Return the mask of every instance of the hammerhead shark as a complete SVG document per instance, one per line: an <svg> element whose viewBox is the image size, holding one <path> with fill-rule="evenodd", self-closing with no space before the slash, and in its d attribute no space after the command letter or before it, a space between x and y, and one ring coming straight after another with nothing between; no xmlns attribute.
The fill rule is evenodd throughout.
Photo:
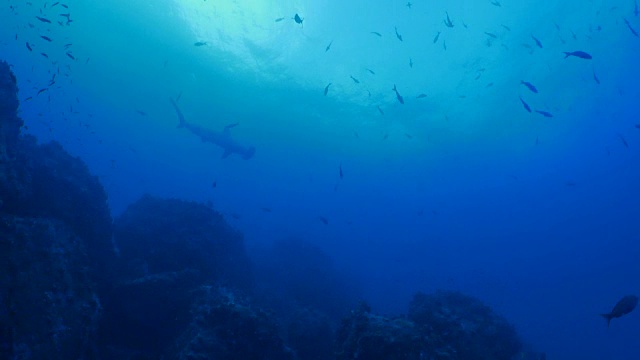
<svg viewBox="0 0 640 360"><path fill-rule="evenodd" d="M170 98L171 103L175 110L179 120L178 128L185 128L198 137L204 142L210 142L224 149L224 152L221 158L226 158L233 153L236 153L240 155L246 160L250 159L255 153L255 149L253 146L245 147L236 142L231 136L230 129L238 125L238 123L229 124L224 127L222 132L204 128L195 124L189 123L185 120L184 116L174 100Z"/></svg>

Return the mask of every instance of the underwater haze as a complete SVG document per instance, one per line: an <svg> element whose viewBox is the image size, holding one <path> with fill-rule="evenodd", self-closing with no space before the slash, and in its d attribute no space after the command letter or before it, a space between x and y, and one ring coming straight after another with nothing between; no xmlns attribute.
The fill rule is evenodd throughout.
<svg viewBox="0 0 640 360"><path fill-rule="evenodd" d="M23 131L45 142L54 140L85 162L105 188L114 218L144 194L208 203L244 236L247 248L257 253L266 245L286 238L299 238L321 248L378 314L404 314L413 293L452 289L476 297L514 324L524 343L552 359L640 359L640 316L635 312L607 324L599 314L609 312L622 296L639 293L640 260L640 18L635 0L591 1L535 1L489 0L415 1L168 0L50 1L0 0L0 58L10 63L18 81L21 117L26 123Z"/></svg>

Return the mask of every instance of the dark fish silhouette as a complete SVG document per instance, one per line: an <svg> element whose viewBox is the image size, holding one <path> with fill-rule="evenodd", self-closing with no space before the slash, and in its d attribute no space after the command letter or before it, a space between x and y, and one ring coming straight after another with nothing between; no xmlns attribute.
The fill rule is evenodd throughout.
<svg viewBox="0 0 640 360"><path fill-rule="evenodd" d="M275 19L275 22L279 22L285 19L285 17L282 17Z"/></svg>
<svg viewBox="0 0 640 360"><path fill-rule="evenodd" d="M497 37L497 35L493 34L494 33L484 32L486 35L492 38L496 39Z"/></svg>
<svg viewBox="0 0 640 360"><path fill-rule="evenodd" d="M327 46L325 50L325 52L328 52L330 49L333 42L333 39Z"/></svg>
<svg viewBox="0 0 640 360"><path fill-rule="evenodd" d="M528 89L534 93L538 93L538 91L536 87L532 84L529 82L528 82L521 80L521 84L526 86Z"/></svg>
<svg viewBox="0 0 640 360"><path fill-rule="evenodd" d="M339 173L340 179L343 179L343 172L341 164L339 166Z"/></svg>
<svg viewBox="0 0 640 360"><path fill-rule="evenodd" d="M446 14L446 19L444 21L445 26L450 27L448 28L453 28L454 26L454 25L450 19L450 18L447 11Z"/></svg>
<svg viewBox="0 0 640 360"><path fill-rule="evenodd" d="M545 117L550 118L554 116L549 112L540 110L539 110L535 110L535 112L544 116Z"/></svg>
<svg viewBox="0 0 640 360"><path fill-rule="evenodd" d="M623 135L618 133L619 134L617 134L620 139L625 147L628 148L629 148L628 142L626 140Z"/></svg>
<svg viewBox="0 0 640 360"><path fill-rule="evenodd" d="M296 13L294 17L293 18L296 23L299 24L303 25L303 21L304 19L302 18Z"/></svg>
<svg viewBox="0 0 640 360"><path fill-rule="evenodd" d="M26 46L29 51L32 51L32 48L28 42L26 42Z"/></svg>
<svg viewBox="0 0 640 360"><path fill-rule="evenodd" d="M199 41L197 42L195 42L194 45L195 46L197 47L209 45L208 44L207 42Z"/></svg>
<svg viewBox="0 0 640 360"><path fill-rule="evenodd" d="M383 37L381 36L383 35L378 32L372 31L374 32L370 32L370 33L375 35L379 37Z"/></svg>
<svg viewBox="0 0 640 360"><path fill-rule="evenodd" d="M594 81L598 84L600 84L600 81L598 77L595 72L595 70L593 70L593 75Z"/></svg>
<svg viewBox="0 0 640 360"><path fill-rule="evenodd" d="M37 19L42 22L47 23L51 23L51 21L45 18L44 18L37 16L36 17Z"/></svg>
<svg viewBox="0 0 640 360"><path fill-rule="evenodd" d="M328 225L329 223L328 219L322 216L319 216L319 220L325 225Z"/></svg>
<svg viewBox="0 0 640 360"><path fill-rule="evenodd" d="M635 127L635 128L640 129L640 124L636 124Z"/></svg>
<svg viewBox="0 0 640 360"><path fill-rule="evenodd" d="M532 111L529 105L520 97L519 98L523 105L526 110L531 113Z"/></svg>
<svg viewBox="0 0 640 360"><path fill-rule="evenodd" d="M639 35L635 29L634 29L626 18L623 18L624 21L627 26L631 32L634 36L639 37Z"/></svg>
<svg viewBox="0 0 640 360"><path fill-rule="evenodd" d="M46 36L40 36L41 38L49 42L53 41L52 40L52 39Z"/></svg>
<svg viewBox="0 0 640 360"><path fill-rule="evenodd" d="M381 115L385 115L384 111L379 107L381 106L377 106L377 108Z"/></svg>
<svg viewBox="0 0 640 360"><path fill-rule="evenodd" d="M403 41L402 35L399 34L396 26L395 29L395 33L397 38L401 41Z"/></svg>
<svg viewBox="0 0 640 360"><path fill-rule="evenodd" d="M395 84L394 85L394 86L392 90L396 93L397 100L402 104L404 104L404 102L403 98L399 93Z"/></svg>
<svg viewBox="0 0 640 360"><path fill-rule="evenodd" d="M328 92L329 88L332 84L333 83L330 83L325 87L324 92L324 96L326 96Z"/></svg>
<svg viewBox="0 0 640 360"><path fill-rule="evenodd" d="M441 33L442 32L438 32L434 38L433 41L433 43L436 43L438 40Z"/></svg>
<svg viewBox="0 0 640 360"><path fill-rule="evenodd" d="M373 70L366 68L366 72L367 71L373 75L375 75L375 72Z"/></svg>
<svg viewBox="0 0 640 360"><path fill-rule="evenodd" d="M357 84L361 83L360 82L359 80L352 76L349 77Z"/></svg>
<svg viewBox="0 0 640 360"><path fill-rule="evenodd" d="M592 56L589 54L583 51L574 51L572 52L563 52L565 55L565 59L571 56L589 60L590 59L592 59Z"/></svg>
<svg viewBox="0 0 640 360"><path fill-rule="evenodd" d="M621 317L629 313L634 310L638 303L638 297L634 295L627 295L618 301L611 312L607 314L600 314L607 320L607 324L609 327L611 319Z"/></svg>
<svg viewBox="0 0 640 360"><path fill-rule="evenodd" d="M411 69L413 66L413 62L411 58L409 60L409 65Z"/></svg>
<svg viewBox="0 0 640 360"><path fill-rule="evenodd" d="M531 36L535 42L536 44L539 48L543 48L543 46L540 40L538 39L533 35L531 35Z"/></svg>
<svg viewBox="0 0 640 360"><path fill-rule="evenodd" d="M419 99L427 97L427 95L423 93L420 94L415 98Z"/></svg>

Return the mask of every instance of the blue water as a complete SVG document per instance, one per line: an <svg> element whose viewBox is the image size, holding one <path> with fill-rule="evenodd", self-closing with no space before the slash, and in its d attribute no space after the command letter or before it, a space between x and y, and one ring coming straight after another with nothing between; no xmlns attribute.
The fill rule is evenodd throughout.
<svg viewBox="0 0 640 360"><path fill-rule="evenodd" d="M416 291L457 290L478 297L514 323L524 340L553 359L640 359L640 319L637 313L613 320L610 329L598 314L608 312L623 295L638 293L640 242L640 40L630 29L640 30L640 17L634 14L634 1L499 1L500 7L486 1L414 2L410 9L404 1L238 1L154 0L66 1L67 10L51 1L4 0L0 2L0 57L12 64L19 83L25 131L44 141L56 140L85 162L106 188L114 217L144 193L212 203L244 236L249 249L287 237L303 238L326 251L345 275L355 280L376 313L401 314ZM180 128L168 98L177 98L187 120L215 131L235 122L232 138L257 149L254 157L246 161L236 154L222 159L223 150ZM591 54L594 59L565 58L563 53L580 50ZM520 84L522 79L536 86L538 94ZM392 90L394 83L404 100L402 105ZM304 20L302 26L291 19L297 12ZM447 12L454 27L444 26ZM53 19L49 25L36 16ZM534 110L552 113L550 119ZM534 111L528 113L520 98Z"/></svg>

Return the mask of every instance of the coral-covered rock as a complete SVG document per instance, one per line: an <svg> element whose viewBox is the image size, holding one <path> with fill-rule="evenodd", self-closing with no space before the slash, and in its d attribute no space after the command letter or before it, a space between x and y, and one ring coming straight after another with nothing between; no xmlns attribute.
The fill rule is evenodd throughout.
<svg viewBox="0 0 640 360"><path fill-rule="evenodd" d="M58 220L23 218L0 214L0 336L0 359L68 359L95 358L94 337L101 311L100 303L90 276L89 263L82 240L77 237L72 230Z"/></svg>
<svg viewBox="0 0 640 360"><path fill-rule="evenodd" d="M408 317L420 327L422 332L428 337L433 351L431 355L436 359L509 360L521 350L522 345L513 327L502 317L496 314L487 306L477 299L458 292L440 291L430 295L417 292L410 304Z"/></svg>
<svg viewBox="0 0 640 360"><path fill-rule="evenodd" d="M177 342L176 353L172 358L183 360L204 360L209 359L232 360L240 359L247 360L288 360L294 358L290 350L285 347L282 340L278 335L278 330L270 315L260 310L256 310L227 290L219 287L204 286L198 290L198 296L192 307L192 322Z"/></svg>
<svg viewBox="0 0 640 360"><path fill-rule="evenodd" d="M127 209L116 221L114 227L114 237L120 254L117 279L113 291L105 297L105 317L100 336L104 346L113 346L130 352L135 350L153 357L162 356L176 337L183 332L191 320L190 312L194 298L194 291L204 286L223 285L236 289L247 289L251 283L249 261L244 249L242 236L231 228L220 215L209 207L196 203L172 199L168 200L145 196Z"/></svg>
<svg viewBox="0 0 640 360"><path fill-rule="evenodd" d="M19 102L17 96L18 89L16 79L9 66L6 62L0 60L0 163L9 160L14 153L20 130L23 124L22 120L17 115L17 110L19 106Z"/></svg>
<svg viewBox="0 0 640 360"><path fill-rule="evenodd" d="M353 311L350 316L344 319L338 333L337 340L336 359L340 360L355 359L380 360L419 360L427 358L428 346L423 336L412 322L405 318L399 318L391 319L376 315L371 313L369 307L362 303L359 308Z"/></svg>

